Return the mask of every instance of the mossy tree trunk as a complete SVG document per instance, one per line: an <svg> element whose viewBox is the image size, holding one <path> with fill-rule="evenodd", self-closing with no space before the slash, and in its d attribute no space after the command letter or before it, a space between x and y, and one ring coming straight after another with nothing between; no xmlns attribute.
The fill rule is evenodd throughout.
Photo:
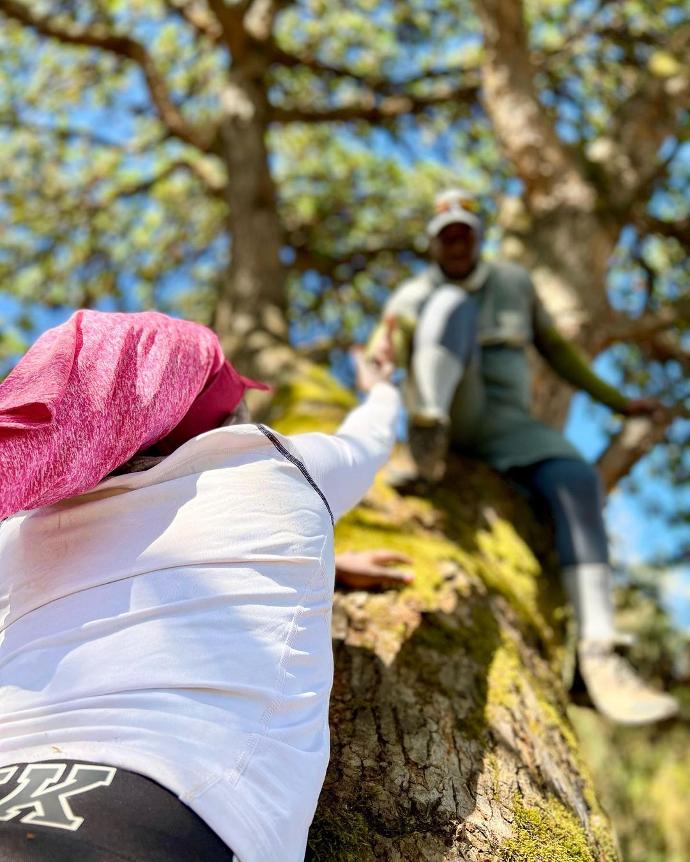
<svg viewBox="0 0 690 862"><path fill-rule="evenodd" d="M536 522L524 501L488 469L468 461L452 460L447 481L432 499L400 498L380 477L362 505L343 519L335 530L338 550L389 547L405 552L414 560L415 584L400 591L336 593L333 618L335 678L331 704L332 757L312 830L306 859L333 862L452 862L539 862L612 862L618 858L610 826L597 801L566 713L563 667L567 656L562 598L550 553L550 538ZM350 397L317 368L292 389L279 393L273 423L285 432L335 425Z"/></svg>

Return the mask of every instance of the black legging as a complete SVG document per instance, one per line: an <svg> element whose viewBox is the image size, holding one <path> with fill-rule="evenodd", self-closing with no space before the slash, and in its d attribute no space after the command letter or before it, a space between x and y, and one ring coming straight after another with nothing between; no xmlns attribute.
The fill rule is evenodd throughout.
<svg viewBox="0 0 690 862"><path fill-rule="evenodd" d="M609 563L608 544L603 517L603 496L598 475L593 467L584 460L573 458L551 458L526 466L513 468L506 473L508 478L526 490L549 515L553 523L555 531L555 543L561 567L587 563Z"/></svg>
<svg viewBox="0 0 690 862"><path fill-rule="evenodd" d="M233 862L233 853L221 839L188 807L169 791L150 779L129 771L81 761L52 760L29 765L23 763L0 767L0 818L7 818L0 826L0 859L4 862L152 862Z"/></svg>

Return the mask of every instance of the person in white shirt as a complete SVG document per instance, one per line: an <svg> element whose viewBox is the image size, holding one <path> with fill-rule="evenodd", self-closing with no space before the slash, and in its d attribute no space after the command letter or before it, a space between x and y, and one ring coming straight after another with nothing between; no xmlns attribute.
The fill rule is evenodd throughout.
<svg viewBox="0 0 690 862"><path fill-rule="evenodd" d="M113 471L94 486L52 503L14 512L0 526L0 858L60 862L98 860L300 862L329 758L328 704L333 675L330 626L334 575L333 525L362 498L393 447L401 398L388 380L392 369L364 364L360 380L369 394L333 435L313 433L285 437L262 425L233 424L196 434L166 456ZM386 576L355 557L345 567L350 577Z"/></svg>

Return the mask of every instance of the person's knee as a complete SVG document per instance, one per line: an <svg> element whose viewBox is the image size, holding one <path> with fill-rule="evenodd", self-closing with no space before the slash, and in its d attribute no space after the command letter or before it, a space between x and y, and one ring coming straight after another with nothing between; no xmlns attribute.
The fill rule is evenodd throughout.
<svg viewBox="0 0 690 862"><path fill-rule="evenodd" d="M476 305L464 289L454 285L443 285L436 290L425 306L416 331L415 343L417 348L432 344L439 345L466 361L473 349L476 338Z"/></svg>
<svg viewBox="0 0 690 862"><path fill-rule="evenodd" d="M558 496L565 494L581 500L587 500L601 502L602 494L599 476L595 468L585 460L576 458L560 458L547 461L540 468L536 477L539 488L547 497Z"/></svg>

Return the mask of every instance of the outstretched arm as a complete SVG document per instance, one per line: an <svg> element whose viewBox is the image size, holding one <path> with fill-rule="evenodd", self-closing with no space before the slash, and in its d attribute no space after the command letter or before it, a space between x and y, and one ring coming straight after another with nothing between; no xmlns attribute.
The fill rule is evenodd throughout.
<svg viewBox="0 0 690 862"><path fill-rule="evenodd" d="M377 365L367 361L360 354L358 358L360 387L369 392L362 404L350 412L335 434L309 433L291 436L290 441L297 449L314 479L328 500L335 519L339 518L360 501L372 483L377 472L388 460L396 438L397 425L401 408L401 400L397 389L387 381L394 369L391 364Z"/></svg>
<svg viewBox="0 0 690 862"><path fill-rule="evenodd" d="M534 327L534 344L539 352L560 377L573 386L586 392L595 400L622 414L629 414L631 401L615 388L607 383L594 372L584 354L573 344L561 335L539 299L535 296Z"/></svg>

